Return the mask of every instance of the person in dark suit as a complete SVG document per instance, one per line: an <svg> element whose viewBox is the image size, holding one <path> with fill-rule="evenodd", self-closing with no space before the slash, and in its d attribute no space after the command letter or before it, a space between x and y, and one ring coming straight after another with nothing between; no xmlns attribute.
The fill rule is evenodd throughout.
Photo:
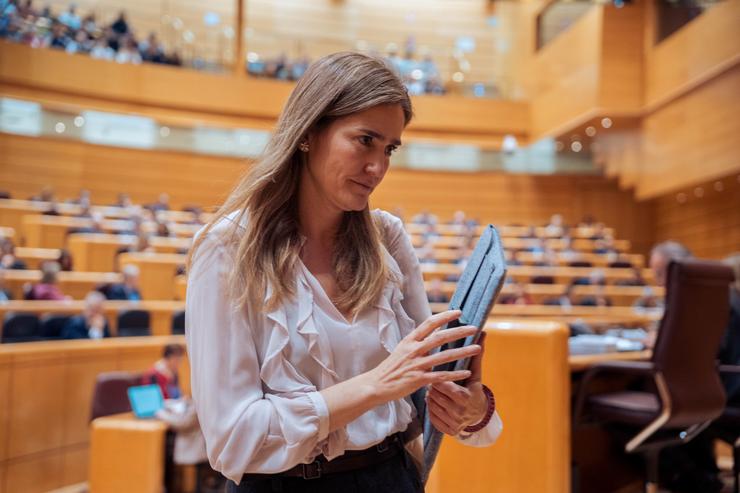
<svg viewBox="0 0 740 493"><path fill-rule="evenodd" d="M137 266L129 264L123 267L122 271L123 279L123 283L114 284L110 285L105 291L105 295L108 299L115 300L122 300L137 301L141 300L141 295L138 287L139 279L139 270Z"/></svg>
<svg viewBox="0 0 740 493"><path fill-rule="evenodd" d="M105 298L102 294L96 291L92 291L85 297L85 309L82 315L71 317L61 330L61 337L64 339L97 339L110 337L110 334L107 320L104 314L103 305Z"/></svg>

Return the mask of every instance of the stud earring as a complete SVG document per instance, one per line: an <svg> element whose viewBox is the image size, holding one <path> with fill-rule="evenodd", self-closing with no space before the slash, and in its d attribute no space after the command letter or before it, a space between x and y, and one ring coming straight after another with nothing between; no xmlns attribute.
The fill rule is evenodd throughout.
<svg viewBox="0 0 740 493"><path fill-rule="evenodd" d="M299 149L300 151L305 153L309 151L309 146L307 142L303 142L299 144Z"/></svg>

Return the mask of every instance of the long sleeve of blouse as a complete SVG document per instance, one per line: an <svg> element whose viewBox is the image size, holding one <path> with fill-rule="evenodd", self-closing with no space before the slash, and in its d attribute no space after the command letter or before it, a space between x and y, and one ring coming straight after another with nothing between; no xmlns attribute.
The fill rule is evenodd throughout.
<svg viewBox="0 0 740 493"><path fill-rule="evenodd" d="M227 276L234 263L220 240L215 235L208 235L198 249L188 278L186 332L192 376L192 393L207 445L208 456L213 467L237 483L245 472L269 473L283 471L316 455L317 444L328 435L328 411L324 400L314 386L300 378L291 379L294 385L279 395L263 391L261 374L272 369L270 354L261 360L256 349L254 331L247 318L226 294Z"/></svg>

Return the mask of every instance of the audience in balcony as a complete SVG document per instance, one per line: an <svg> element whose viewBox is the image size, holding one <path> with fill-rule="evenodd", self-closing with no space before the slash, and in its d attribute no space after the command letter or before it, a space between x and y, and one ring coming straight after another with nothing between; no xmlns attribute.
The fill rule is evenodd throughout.
<svg viewBox="0 0 740 493"><path fill-rule="evenodd" d="M154 33L149 34L145 41L138 42L134 31L129 24L125 12L121 11L116 19L109 26L102 26L97 23L94 14L88 14L83 21L77 12L76 6L72 5L58 16L53 15L49 6L39 12L34 9L31 1L27 0L20 6L13 0L0 0L0 38L40 48L48 47L63 50L69 53L89 54L93 58L136 64L145 62L177 65L181 64L179 55L175 52L168 55Z"/></svg>

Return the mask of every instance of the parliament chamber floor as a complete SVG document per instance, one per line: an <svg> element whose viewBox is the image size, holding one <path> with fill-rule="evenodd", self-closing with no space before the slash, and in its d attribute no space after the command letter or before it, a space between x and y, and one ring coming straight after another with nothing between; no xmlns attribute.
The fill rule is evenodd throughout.
<svg viewBox="0 0 740 493"><path fill-rule="evenodd" d="M408 409L419 410L425 437L442 432L441 447L419 463L421 443L408 441L400 453L418 488L409 489L399 476L376 478L391 491L529 493L737 492L740 485L740 26L740 1L410 0L403 2L261 0L148 2L0 0L0 493L108 493L249 492L256 472L292 491L333 491L323 479L354 477L340 491L377 491L355 465L386 453L386 441L366 439L368 424L384 430ZM486 292L496 299L479 323L486 341L472 378L457 383L486 397L485 414L473 397L467 401L479 419L452 424L458 402L446 396L447 417L439 417L439 387L429 385L423 408L409 394L371 409L368 404L341 425L343 407L362 386L332 396L331 387L354 382L364 365L380 368L430 321L459 306L463 323L471 323ZM253 235L214 246L201 232L241 209L256 224L229 229ZM234 335L237 314L253 321L252 305L241 304L256 289L271 331ZM257 402L213 416L253 376ZM500 239L483 260L475 248L491 224ZM212 277L203 262L229 250L228 266ZM325 238L311 228L336 212L336 228ZM459 293L488 269L504 276ZM290 415L307 399L323 418ZM274 310L272 280L279 286L288 315ZM245 295L226 300L220 289L237 281ZM304 457L271 469L269 460L287 460L302 449ZM295 269L309 290L284 277ZM362 64L355 73L333 60Z"/></svg>

